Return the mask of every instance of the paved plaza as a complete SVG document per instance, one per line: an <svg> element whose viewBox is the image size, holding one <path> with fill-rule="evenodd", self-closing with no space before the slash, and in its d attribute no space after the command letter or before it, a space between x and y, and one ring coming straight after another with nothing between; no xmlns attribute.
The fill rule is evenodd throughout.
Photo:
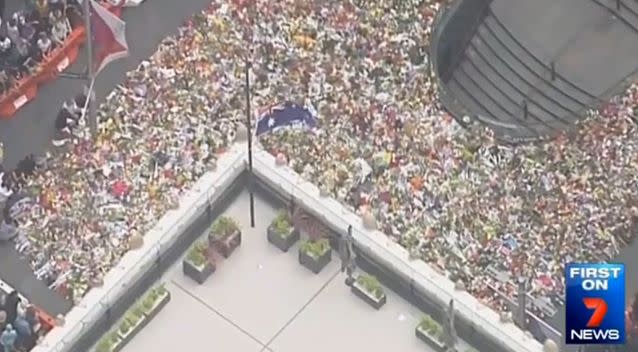
<svg viewBox="0 0 638 352"><path fill-rule="evenodd" d="M333 251L333 261L317 276L298 264L296 247L284 254L266 241L266 228L275 215L276 209L256 194L256 228L249 228L248 192L242 192L225 213L240 221L243 233L242 245L230 258L219 264L217 270L202 286L182 275L180 260L162 278L172 295L172 301L125 347L124 352L148 351L167 352L182 350L194 351L273 352L376 351L427 352L430 348L414 336L414 329L422 315L420 311L387 289L387 304L377 311L352 294L344 284L344 274L340 273L337 253ZM463 342L459 351L465 351L467 346Z"/></svg>

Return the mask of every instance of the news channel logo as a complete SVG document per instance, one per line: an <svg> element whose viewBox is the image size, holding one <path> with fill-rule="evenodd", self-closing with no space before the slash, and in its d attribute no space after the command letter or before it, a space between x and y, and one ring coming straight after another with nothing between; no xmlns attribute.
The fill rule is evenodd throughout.
<svg viewBox="0 0 638 352"><path fill-rule="evenodd" d="M624 264L569 263L565 268L566 286L566 344L623 344L625 340L625 269Z"/></svg>

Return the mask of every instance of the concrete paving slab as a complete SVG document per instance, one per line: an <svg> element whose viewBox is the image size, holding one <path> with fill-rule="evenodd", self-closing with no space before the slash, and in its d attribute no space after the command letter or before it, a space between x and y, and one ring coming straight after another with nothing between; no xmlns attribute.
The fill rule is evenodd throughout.
<svg viewBox="0 0 638 352"><path fill-rule="evenodd" d="M345 285L343 276L339 275L335 280L331 281L318 297L304 310L302 314L269 345L277 352L296 352L302 348L306 352L345 351L390 351L415 352L432 351L429 347L415 337L414 330L423 313L413 307L391 291L386 290L387 302L381 309L377 311L362 300L350 292L350 288Z"/></svg>
<svg viewBox="0 0 638 352"><path fill-rule="evenodd" d="M261 341L269 341L321 288L338 270L338 264L334 252L332 262L317 275L298 264L297 254L299 249L296 245L285 254L266 241L266 229L276 214L276 209L259 204L255 228L250 228L248 192L241 194L229 208L226 213L239 221L242 228L242 244L229 258L219 263L217 270L202 286L184 276L179 265L171 276L172 280L215 308L234 322L243 327Z"/></svg>
<svg viewBox="0 0 638 352"><path fill-rule="evenodd" d="M266 241L265 229L276 213L276 208L258 194L255 193L256 229L249 228L248 193L243 191L224 214L237 218L243 229L242 246L228 259L219 264L218 270L201 286L184 276L181 271L181 262L177 262L162 278L173 295L173 299L122 352L152 351L156 352L193 351L271 352L356 351L381 352L389 351L414 352L432 352L430 348L414 336L414 328L421 317L421 312L391 291L387 292L388 302L380 311L376 311L354 296L344 284L345 277L338 270L339 261L333 251L333 261L317 276L298 264L296 246L287 253L282 253ZM466 343L461 343L459 351L465 351Z"/></svg>
<svg viewBox="0 0 638 352"><path fill-rule="evenodd" d="M214 313L189 293L169 282L166 287L172 294L171 300L155 318L128 344L124 347L123 352L154 351L158 352L163 351L169 352L180 351L217 351L256 352L264 349L262 345L229 323L222 317Z"/></svg>

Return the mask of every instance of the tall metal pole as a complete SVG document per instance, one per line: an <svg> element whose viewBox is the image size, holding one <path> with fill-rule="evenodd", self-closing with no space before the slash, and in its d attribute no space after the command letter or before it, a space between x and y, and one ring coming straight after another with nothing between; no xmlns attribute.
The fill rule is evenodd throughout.
<svg viewBox="0 0 638 352"><path fill-rule="evenodd" d="M527 279L524 277L519 277L518 280L517 305L516 309L515 322L521 329L526 330L527 328L526 324L527 294Z"/></svg>
<svg viewBox="0 0 638 352"><path fill-rule="evenodd" d="M253 192L254 184L252 152L252 129L251 106L250 72L251 64L247 58L245 65L245 84L246 106L246 119L248 138L248 148L249 178L249 186L250 208L250 215L251 227L254 228L255 226L254 201L254 196Z"/></svg>
<svg viewBox="0 0 638 352"><path fill-rule="evenodd" d="M91 8L90 0L83 0L84 18L85 22L86 38L87 70L87 87L93 88L87 93L88 107L88 120L90 131L94 138L97 134L97 117L96 104L94 90L94 84L92 84L95 78L95 73L93 59L93 50L91 22L90 20Z"/></svg>

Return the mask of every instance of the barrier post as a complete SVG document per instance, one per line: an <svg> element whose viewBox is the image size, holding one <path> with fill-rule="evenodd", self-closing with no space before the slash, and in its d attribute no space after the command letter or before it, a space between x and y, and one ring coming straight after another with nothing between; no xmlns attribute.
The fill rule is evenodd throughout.
<svg viewBox="0 0 638 352"><path fill-rule="evenodd" d="M87 68L88 72L87 79L88 86L93 87L95 75L95 70L93 60L93 43L92 30L90 18L91 12L91 0L84 0L84 18L86 31L87 49ZM89 109L88 114L89 127L93 137L97 136L97 117L95 95L91 90L87 95L88 104Z"/></svg>
<svg viewBox="0 0 638 352"><path fill-rule="evenodd" d="M252 137L253 139L252 130L251 107L250 75L251 64L249 60L246 60L245 65L245 84L246 106L247 129L248 139L247 143L248 147L248 153L249 183L250 211L250 217L251 227L254 228L255 226L254 205L254 201L253 186L254 185L252 149Z"/></svg>

